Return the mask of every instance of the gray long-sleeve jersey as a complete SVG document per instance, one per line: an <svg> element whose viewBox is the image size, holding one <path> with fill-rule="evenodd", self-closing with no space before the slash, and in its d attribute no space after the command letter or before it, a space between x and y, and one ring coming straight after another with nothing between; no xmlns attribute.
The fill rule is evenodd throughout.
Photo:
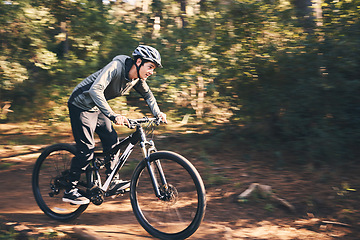
<svg viewBox="0 0 360 240"><path fill-rule="evenodd" d="M108 100L121 96L128 92L132 87L144 98L151 110L154 116L158 116L160 112L158 105L154 96L145 80L140 79L130 80L128 77L129 71L134 62L129 56L119 55L114 58L108 65L96 72L86 78L75 87L69 99L69 103L70 103L84 110L91 111L95 111L99 109L101 111L109 118L113 121L118 114L115 114L109 105L107 101Z"/></svg>

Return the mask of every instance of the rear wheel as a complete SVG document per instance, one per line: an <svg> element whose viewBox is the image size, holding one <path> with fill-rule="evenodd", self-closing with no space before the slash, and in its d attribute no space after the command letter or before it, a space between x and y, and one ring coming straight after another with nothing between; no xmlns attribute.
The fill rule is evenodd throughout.
<svg viewBox="0 0 360 240"><path fill-rule="evenodd" d="M75 156L75 147L69 144L55 144L46 148L36 161L33 171L32 180L33 193L37 203L43 212L50 217L56 220L63 221L68 221L76 218L87 208L88 204L84 205L72 205L62 201L63 194L65 187L68 183L68 176L72 158Z"/></svg>
<svg viewBox="0 0 360 240"><path fill-rule="evenodd" d="M157 152L150 155L150 164L159 185L158 187L161 194L161 198L155 197L154 190L145 159L143 160L134 171L130 188L132 205L135 216L144 229L154 236L161 239L184 239L192 235L198 228L204 217L206 205L206 200L205 187L199 174L193 165L183 157L175 153L169 152ZM156 161L159 162L166 178L167 184L162 184Z"/></svg>

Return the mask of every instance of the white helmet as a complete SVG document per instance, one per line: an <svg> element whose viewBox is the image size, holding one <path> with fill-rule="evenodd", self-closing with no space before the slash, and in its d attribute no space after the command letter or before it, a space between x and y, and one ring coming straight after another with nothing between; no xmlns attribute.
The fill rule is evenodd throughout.
<svg viewBox="0 0 360 240"><path fill-rule="evenodd" d="M144 45L139 45L134 51L132 55L135 57L139 57L145 60L151 61L151 62L155 63L158 67L162 68L161 59L160 53L154 48L150 46Z"/></svg>

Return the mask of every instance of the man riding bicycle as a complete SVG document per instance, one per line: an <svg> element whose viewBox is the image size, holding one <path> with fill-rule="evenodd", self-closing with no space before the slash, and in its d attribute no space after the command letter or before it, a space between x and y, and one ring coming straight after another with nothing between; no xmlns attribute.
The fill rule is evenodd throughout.
<svg viewBox="0 0 360 240"><path fill-rule="evenodd" d="M117 134L111 123L113 122L117 125L130 124L125 116L115 113L106 101L123 95L133 88L143 97L155 117L160 117L166 123L166 114L161 112L154 96L146 82L147 78L153 74L156 67L162 68L160 54L155 48L144 45L139 45L132 54L134 59L125 55L118 55L108 64L103 68L89 76L76 86L69 98L68 105L73 135L76 143L76 152L75 156L72 160L70 172L70 181L71 183L64 193L62 201L74 204L88 204L90 200L79 193L76 185L80 178L82 168L86 166L87 162L93 158L95 145L94 137L94 133L98 134L102 143L103 151L107 151L118 142ZM111 171L111 160L106 166L106 171L109 175ZM115 181L122 181L116 177ZM111 187L116 187L116 183Z"/></svg>

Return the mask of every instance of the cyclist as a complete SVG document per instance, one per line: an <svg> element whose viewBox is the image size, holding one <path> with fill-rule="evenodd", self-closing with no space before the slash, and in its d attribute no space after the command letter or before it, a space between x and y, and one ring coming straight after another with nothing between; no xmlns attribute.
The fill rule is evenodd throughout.
<svg viewBox="0 0 360 240"><path fill-rule="evenodd" d="M68 101L69 113L71 121L72 130L76 145L77 152L72 160L70 171L70 181L71 183L64 193L62 201L74 204L89 204L89 199L81 195L78 191L77 184L80 178L82 168L86 166L88 160L92 160L95 146L94 137L94 133L98 134L100 138L104 152L110 149L118 142L117 134L111 123L118 125L130 124L124 115L116 114L106 101L123 95L133 88L143 97L155 117L161 117L166 123L166 114L161 112L154 96L146 82L147 78L153 74L156 67L162 68L160 53L155 48L144 45L139 45L133 52L133 58L125 55L118 55L108 64L103 68L89 76L76 86L71 95ZM111 161L106 166L107 175L111 172Z"/></svg>

